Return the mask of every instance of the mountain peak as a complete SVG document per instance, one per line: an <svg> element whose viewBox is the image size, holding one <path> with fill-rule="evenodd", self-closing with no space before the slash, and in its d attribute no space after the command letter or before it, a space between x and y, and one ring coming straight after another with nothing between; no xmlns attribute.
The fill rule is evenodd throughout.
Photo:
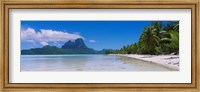
<svg viewBox="0 0 200 92"><path fill-rule="evenodd" d="M62 48L65 49L88 49L88 48L85 44L82 38L79 38L75 40L75 42L70 41L70 40L63 45Z"/></svg>
<svg viewBox="0 0 200 92"><path fill-rule="evenodd" d="M70 41L69 39L68 43L72 43L71 39Z"/></svg>
<svg viewBox="0 0 200 92"><path fill-rule="evenodd" d="M83 39L81 38L79 38L75 40L75 42L78 41L82 41L83 43Z"/></svg>

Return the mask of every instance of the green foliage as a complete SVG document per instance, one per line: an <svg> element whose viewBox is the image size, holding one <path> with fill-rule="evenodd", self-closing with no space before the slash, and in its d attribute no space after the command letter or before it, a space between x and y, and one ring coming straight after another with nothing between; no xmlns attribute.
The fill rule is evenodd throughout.
<svg viewBox="0 0 200 92"><path fill-rule="evenodd" d="M153 22L148 26L144 27L143 31L138 42L130 45L124 46L120 49L113 51L106 51L106 54L155 54L153 55L160 54L167 54L174 53L178 54L179 52L179 22L177 21L172 21L174 22L170 22L164 26L162 26L162 22Z"/></svg>
<svg viewBox="0 0 200 92"><path fill-rule="evenodd" d="M170 38L163 38L161 39L168 40L168 43L163 43L162 46L162 52L168 54L173 52L178 53L179 49L179 36L178 32L173 30L169 30L168 32L170 36Z"/></svg>
<svg viewBox="0 0 200 92"><path fill-rule="evenodd" d="M156 52L156 48L159 44L159 40L160 40L158 36L157 37L156 29L154 29L154 28L150 26L151 27L147 27L143 32L140 38L139 44L140 48L144 48L139 51L146 54L155 54Z"/></svg>

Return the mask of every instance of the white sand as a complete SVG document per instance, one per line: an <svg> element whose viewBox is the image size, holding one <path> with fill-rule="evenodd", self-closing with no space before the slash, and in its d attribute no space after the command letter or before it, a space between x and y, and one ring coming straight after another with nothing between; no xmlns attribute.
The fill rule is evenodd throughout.
<svg viewBox="0 0 200 92"><path fill-rule="evenodd" d="M124 56L137 59L149 62L155 63L161 65L165 67L167 67L174 70L179 70L179 55L145 55L131 54L115 54L113 55Z"/></svg>

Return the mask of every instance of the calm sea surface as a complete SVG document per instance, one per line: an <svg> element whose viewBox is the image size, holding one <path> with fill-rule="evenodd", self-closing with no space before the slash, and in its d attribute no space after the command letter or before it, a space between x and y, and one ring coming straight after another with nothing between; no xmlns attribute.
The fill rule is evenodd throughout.
<svg viewBox="0 0 200 92"><path fill-rule="evenodd" d="M151 63L138 60L126 57L117 56L113 55L87 55L83 54L85 55L22 55L21 58L21 69L22 73L24 71L171 71L171 70L162 66L160 66L156 64Z"/></svg>

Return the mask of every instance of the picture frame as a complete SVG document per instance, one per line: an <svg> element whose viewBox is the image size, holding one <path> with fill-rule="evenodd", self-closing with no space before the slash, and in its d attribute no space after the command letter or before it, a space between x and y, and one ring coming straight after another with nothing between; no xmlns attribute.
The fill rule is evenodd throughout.
<svg viewBox="0 0 200 92"><path fill-rule="evenodd" d="M65 2L60 1L54 2L56 1L9 1L5 0L1 2L1 32L0 37L1 46L0 44L1 52L1 63L0 61L1 75L1 91L5 92L32 91L36 91L40 92L47 91L51 91L68 92L72 91L81 92L92 92L90 91L98 92L102 91L115 92L113 91L120 92L133 91L140 92L144 91L161 92L159 91L168 92L200 92L199 88L200 86L200 79L199 81L200 74L199 59L198 55L199 51L198 45L199 46L198 40L199 40L199 13L199 1L194 0L186 1L138 1L113 1L115 0L107 1L89 1L91 0L85 1L63 1ZM192 56L192 66L191 83L9 83L9 9L66 9L71 9L191 9L192 31Z"/></svg>

